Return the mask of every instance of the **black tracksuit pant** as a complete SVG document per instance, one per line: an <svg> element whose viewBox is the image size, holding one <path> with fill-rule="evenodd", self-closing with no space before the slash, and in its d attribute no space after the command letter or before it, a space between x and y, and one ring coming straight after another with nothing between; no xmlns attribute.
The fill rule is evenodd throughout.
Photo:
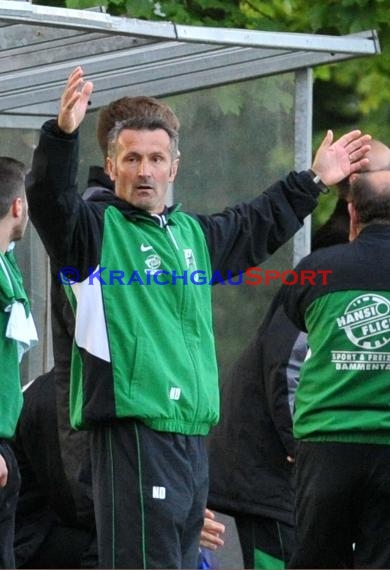
<svg viewBox="0 0 390 570"><path fill-rule="evenodd" d="M151 430L140 422L129 420L116 420L109 423L100 423L91 432L92 478L98 541L99 565L103 568L159 569L196 568L197 564L200 533L203 523L208 491L208 466L204 437L192 437Z"/></svg>
<svg viewBox="0 0 390 570"><path fill-rule="evenodd" d="M296 461L296 475L297 547L289 564L289 568L368 568L385 569L390 567L390 445L362 444L300 441L297 446Z"/></svg>
<svg viewBox="0 0 390 570"><path fill-rule="evenodd" d="M18 466L12 449L9 445L6 440L0 440L0 455L2 455L6 463L8 471L8 478L7 483L4 487L0 487L0 568L15 568L14 545L15 523L15 517L17 500L20 486L20 476Z"/></svg>
<svg viewBox="0 0 390 570"><path fill-rule="evenodd" d="M244 514L240 515L234 515L242 551L245 569L268 570L272 570L286 568L291 556L295 542L295 527L286 523L272 518L255 515Z"/></svg>

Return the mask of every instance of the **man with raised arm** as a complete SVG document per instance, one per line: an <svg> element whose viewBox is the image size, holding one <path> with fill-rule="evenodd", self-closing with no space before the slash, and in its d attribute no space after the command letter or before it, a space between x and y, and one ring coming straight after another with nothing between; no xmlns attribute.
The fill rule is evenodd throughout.
<svg viewBox="0 0 390 570"><path fill-rule="evenodd" d="M31 314L29 301L23 284L23 280L14 255L14 243L23 237L28 220L27 205L25 190L25 166L17 160L7 157L0 157L0 324L1 328L0 343L0 360L2 368L0 383L0 568L15 568L15 563L13 547L16 505L20 483L19 471L10 442L14 435L23 402L19 364L25 351L37 342L37 335Z"/></svg>
<svg viewBox="0 0 390 570"><path fill-rule="evenodd" d="M196 568L200 533L208 492L208 472L205 436L219 418L218 380L211 312L211 288L196 281L200 270L210 283L215 272L222 276L233 275L263 261L298 230L306 216L313 210L323 185L333 184L366 164L369 138L354 130L333 143L330 130L318 151L310 171L293 172L251 202L242 203L211 216L185 214L178 206L166 207L167 186L175 180L179 162L178 133L163 121L144 116L116 125L109 135L107 169L116 191L98 201L83 201L77 193L78 128L84 117L93 85L84 79L80 66L70 76L62 98L58 118L45 123L34 157L28 194L31 217L55 266L64 267L61 276L74 308L76 325L71 384L71 416L74 427L91 430L92 474L100 566L108 568Z"/></svg>

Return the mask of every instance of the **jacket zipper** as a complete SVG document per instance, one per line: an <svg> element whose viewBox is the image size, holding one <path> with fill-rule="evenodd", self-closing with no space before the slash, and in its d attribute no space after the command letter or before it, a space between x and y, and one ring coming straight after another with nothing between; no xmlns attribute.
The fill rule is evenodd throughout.
<svg viewBox="0 0 390 570"><path fill-rule="evenodd" d="M177 241L168 223L168 221L165 215L152 214L152 217L157 220L158 223L161 228L166 230L167 234L171 242L176 250L179 263L179 267L181 267L180 249ZM199 396L198 387L197 385L196 394L196 400L194 417L198 417L199 411ZM187 310L188 298L185 286L183 287L183 310ZM193 369L196 377L196 366L192 356L190 348L188 346L188 353L190 358L192 362ZM184 333L184 339L186 336ZM182 318L181 323L183 324Z"/></svg>

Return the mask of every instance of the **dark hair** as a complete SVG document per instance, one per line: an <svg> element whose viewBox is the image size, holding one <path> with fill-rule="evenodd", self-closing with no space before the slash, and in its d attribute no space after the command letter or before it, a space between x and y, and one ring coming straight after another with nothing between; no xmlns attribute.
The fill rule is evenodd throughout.
<svg viewBox="0 0 390 570"><path fill-rule="evenodd" d="M116 123L142 116L164 121L169 129L178 133L180 126L179 120L171 108L157 99L152 97L142 96L124 97L114 101L100 110L97 122L97 137L99 145L105 158L108 153L108 134L112 130Z"/></svg>
<svg viewBox="0 0 390 570"><path fill-rule="evenodd" d="M178 155L178 132L170 128L169 124L161 118L157 118L153 116L138 116L115 124L115 125L108 134L107 141L107 153L112 159L116 153L116 144L119 136L122 131L127 129L136 130L152 130L150 131L161 129L166 131L169 136L171 144L171 154L175 159Z"/></svg>
<svg viewBox="0 0 390 570"><path fill-rule="evenodd" d="M378 180L378 177L381 175L379 171L371 172L360 173L351 184L351 189L350 200L354 205L358 218L359 223L363 224L374 223L390 224L390 171L380 171L388 177Z"/></svg>
<svg viewBox="0 0 390 570"><path fill-rule="evenodd" d="M312 240L312 251L322 248L349 242L349 231L350 219L348 209L348 202L342 198L339 198L336 203L334 210L329 218L315 233Z"/></svg>
<svg viewBox="0 0 390 570"><path fill-rule="evenodd" d="M8 212L14 199L25 195L25 182L26 168L23 163L13 158L7 157L0 157L0 219L4 218Z"/></svg>

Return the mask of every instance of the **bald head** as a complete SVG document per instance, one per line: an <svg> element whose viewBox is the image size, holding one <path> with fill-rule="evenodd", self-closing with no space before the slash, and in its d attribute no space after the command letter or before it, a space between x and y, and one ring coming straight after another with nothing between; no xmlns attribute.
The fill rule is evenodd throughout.
<svg viewBox="0 0 390 570"><path fill-rule="evenodd" d="M383 143L374 139L370 141L371 150L365 155L369 160L368 166L363 171L373 171L390 170L390 148Z"/></svg>
<svg viewBox="0 0 390 570"><path fill-rule="evenodd" d="M377 171L390 170L390 148L380 141L373 139L370 142L370 150L366 156L369 160L369 162L362 172L373 172ZM339 196L346 200L350 199L351 184L361 173L354 173L349 177L341 181L338 186Z"/></svg>

